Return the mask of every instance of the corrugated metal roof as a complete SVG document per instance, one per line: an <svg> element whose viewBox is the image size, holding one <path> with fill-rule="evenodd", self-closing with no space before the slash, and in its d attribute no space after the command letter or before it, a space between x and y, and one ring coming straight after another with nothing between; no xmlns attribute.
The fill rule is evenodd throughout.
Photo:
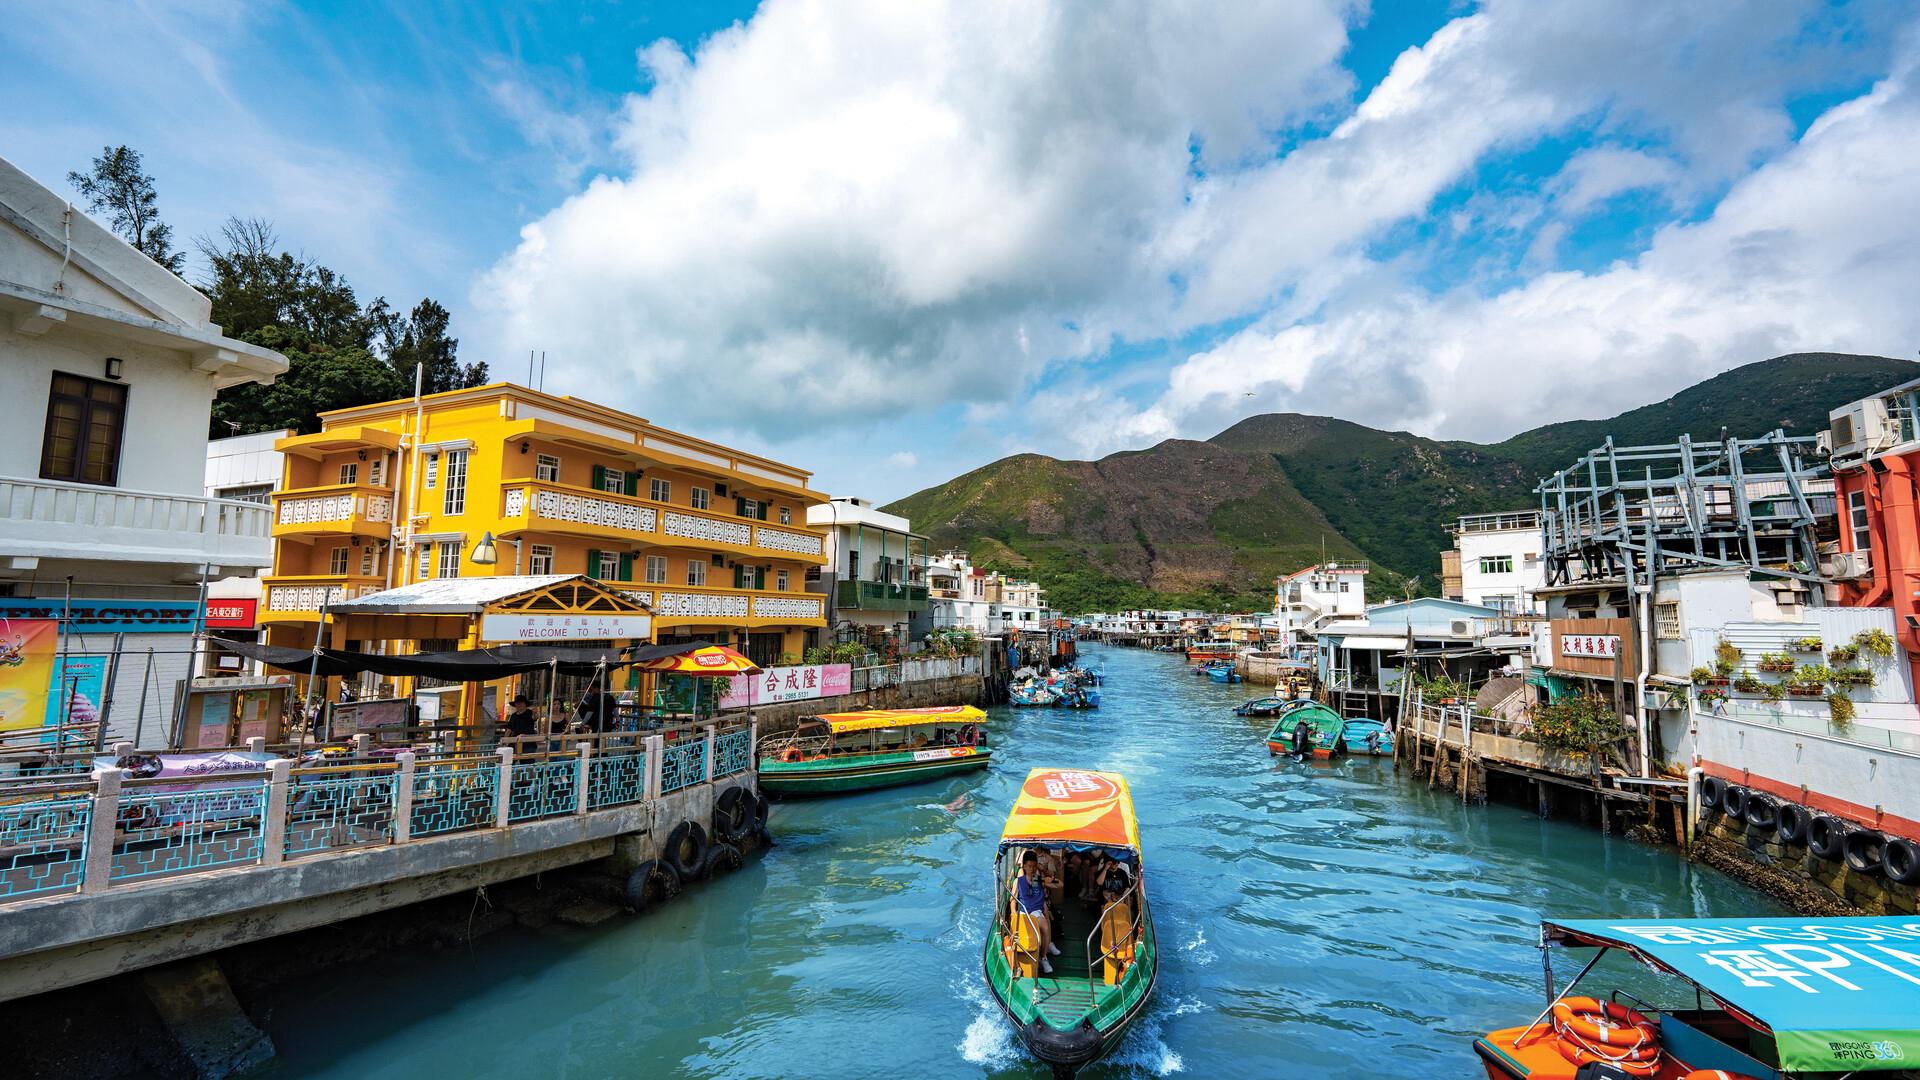
<svg viewBox="0 0 1920 1080"><path fill-rule="evenodd" d="M332 613L362 614L390 612L431 613L477 613L485 606L507 598L578 578L586 580L584 575L491 575L480 577L465 577L428 580L332 604L329 609Z"/></svg>

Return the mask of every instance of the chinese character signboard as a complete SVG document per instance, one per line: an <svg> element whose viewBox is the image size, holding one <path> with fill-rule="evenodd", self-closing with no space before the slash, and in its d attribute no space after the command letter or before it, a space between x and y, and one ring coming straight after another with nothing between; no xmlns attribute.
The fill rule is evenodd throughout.
<svg viewBox="0 0 1920 1080"><path fill-rule="evenodd" d="M1565 656L1611 659L1619 654L1619 637L1615 635L1585 634L1564 634L1561 639L1561 654Z"/></svg>
<svg viewBox="0 0 1920 1080"><path fill-rule="evenodd" d="M556 615L498 614L482 614L481 637L487 642L648 639L651 631L651 618L645 615L579 614Z"/></svg>
<svg viewBox="0 0 1920 1080"><path fill-rule="evenodd" d="M766 668L755 674L743 674L732 677L720 701L720 709L727 710L783 702L813 699L843 695L851 692L851 665L839 664Z"/></svg>
<svg viewBox="0 0 1920 1080"><path fill-rule="evenodd" d="M253 629L256 625L258 599L254 598L208 598L206 614L206 627L217 629Z"/></svg>

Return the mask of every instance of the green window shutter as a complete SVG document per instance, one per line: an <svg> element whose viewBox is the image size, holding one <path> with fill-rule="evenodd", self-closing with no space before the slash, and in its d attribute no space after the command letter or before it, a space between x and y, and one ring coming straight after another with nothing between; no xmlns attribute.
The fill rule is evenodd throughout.
<svg viewBox="0 0 1920 1080"><path fill-rule="evenodd" d="M767 515L768 505L764 500L757 503L757 519L763 521L767 520Z"/></svg>
<svg viewBox="0 0 1920 1080"><path fill-rule="evenodd" d="M737 564L734 568L734 575L733 588L737 589L741 589L746 587L744 583L744 575L746 568Z"/></svg>
<svg viewBox="0 0 1920 1080"><path fill-rule="evenodd" d="M590 486L597 490L602 489L604 485L606 470L604 466L596 464L591 467L591 477Z"/></svg>
<svg viewBox="0 0 1920 1080"><path fill-rule="evenodd" d="M585 574L589 577L598 578L600 551L589 549L586 554L586 565ZM596 471L601 467L595 466Z"/></svg>
<svg viewBox="0 0 1920 1080"><path fill-rule="evenodd" d="M622 553L619 557L619 580L629 582L633 581L633 568L635 556L631 553Z"/></svg>
<svg viewBox="0 0 1920 1080"><path fill-rule="evenodd" d="M746 500L742 497L736 496L736 516L746 517L747 513Z"/></svg>
<svg viewBox="0 0 1920 1080"><path fill-rule="evenodd" d="M629 472L625 478L625 494L629 496L636 496L638 491L638 486L640 478L638 472Z"/></svg>
<svg viewBox="0 0 1920 1080"><path fill-rule="evenodd" d="M757 567L755 570L755 575L753 588L757 590L764 590L766 579L766 567Z"/></svg>

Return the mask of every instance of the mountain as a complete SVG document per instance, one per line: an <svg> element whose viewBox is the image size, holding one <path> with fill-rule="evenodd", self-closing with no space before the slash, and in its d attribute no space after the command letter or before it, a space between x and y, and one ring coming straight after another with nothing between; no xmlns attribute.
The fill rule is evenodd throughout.
<svg viewBox="0 0 1920 1080"><path fill-rule="evenodd" d="M1920 376L1920 364L1891 358L1804 352L1749 364L1694 385L1666 400L1611 417L1548 424L1494 444L1434 440L1405 432L1382 431L1336 418L1288 413L1249 417L1206 441L1174 440L1088 462L1025 454L1008 457L888 505L939 543L968 549L982 565L1030 574L1047 587L1053 604L1068 612L1159 605L1245 610L1270 606L1273 576L1328 558L1367 558L1386 573L1374 591L1412 577L1421 592L1435 591L1440 551L1452 545L1448 528L1459 515L1530 507L1536 481L1613 436L1622 445L1672 442L1683 430L1696 438L1749 437L1780 427L1794 434L1824 429L1830 409Z"/></svg>

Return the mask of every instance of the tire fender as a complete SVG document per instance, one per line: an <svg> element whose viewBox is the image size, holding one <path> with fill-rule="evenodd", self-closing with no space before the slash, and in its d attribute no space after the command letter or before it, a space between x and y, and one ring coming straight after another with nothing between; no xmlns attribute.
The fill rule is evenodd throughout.
<svg viewBox="0 0 1920 1080"><path fill-rule="evenodd" d="M755 796L752 818L752 827L757 831L762 832L766 831L770 807L769 799L764 793L760 793Z"/></svg>
<svg viewBox="0 0 1920 1080"><path fill-rule="evenodd" d="M1709 776L1702 779L1700 791L1701 802L1708 811L1717 813L1723 810L1725 793L1728 785L1723 778Z"/></svg>
<svg viewBox="0 0 1920 1080"><path fill-rule="evenodd" d="M1920 884L1920 845L1903 837L1888 837L1883 854L1883 870L1890 880L1904 884Z"/></svg>
<svg viewBox="0 0 1920 1080"><path fill-rule="evenodd" d="M680 878L669 866L658 860L647 860L634 869L627 879L624 890L627 907L636 914L643 914L660 904L670 900L679 893L681 886Z"/></svg>
<svg viewBox="0 0 1920 1080"><path fill-rule="evenodd" d="M749 833L752 827L753 809L750 792L740 787L732 787L723 792L716 801L713 812L713 832L715 837L736 844Z"/></svg>
<svg viewBox="0 0 1920 1080"><path fill-rule="evenodd" d="M1846 825L1838 818L1825 814L1814 815L1809 830L1809 845L1811 853L1818 857L1830 859L1840 857L1844 848L1847 831Z"/></svg>
<svg viewBox="0 0 1920 1080"><path fill-rule="evenodd" d="M710 879L719 874L739 869L745 863L738 847L724 841L716 841L710 846L703 863L703 877Z"/></svg>
<svg viewBox="0 0 1920 1080"><path fill-rule="evenodd" d="M1749 791L1745 788L1738 785L1729 785L1722 798L1722 806L1726 814L1731 818L1744 820Z"/></svg>
<svg viewBox="0 0 1920 1080"><path fill-rule="evenodd" d="M1785 803L1780 806L1778 814L1778 834L1784 842L1798 844L1807 841L1812 818L1810 813L1805 807L1791 803Z"/></svg>
<svg viewBox="0 0 1920 1080"><path fill-rule="evenodd" d="M684 882L697 879L703 865L708 847L708 838L705 830L694 821L683 821L669 833L661 853L661 860Z"/></svg>
<svg viewBox="0 0 1920 1080"><path fill-rule="evenodd" d="M1843 857L1849 869L1856 873L1873 874L1882 872L1884 868L1887 843L1883 835L1871 829L1859 828L1847 833L1842 844Z"/></svg>
<svg viewBox="0 0 1920 1080"><path fill-rule="evenodd" d="M1779 804L1775 799L1762 793L1750 792L1747 797L1743 816L1750 827L1763 833L1771 833L1777 828L1779 821Z"/></svg>

